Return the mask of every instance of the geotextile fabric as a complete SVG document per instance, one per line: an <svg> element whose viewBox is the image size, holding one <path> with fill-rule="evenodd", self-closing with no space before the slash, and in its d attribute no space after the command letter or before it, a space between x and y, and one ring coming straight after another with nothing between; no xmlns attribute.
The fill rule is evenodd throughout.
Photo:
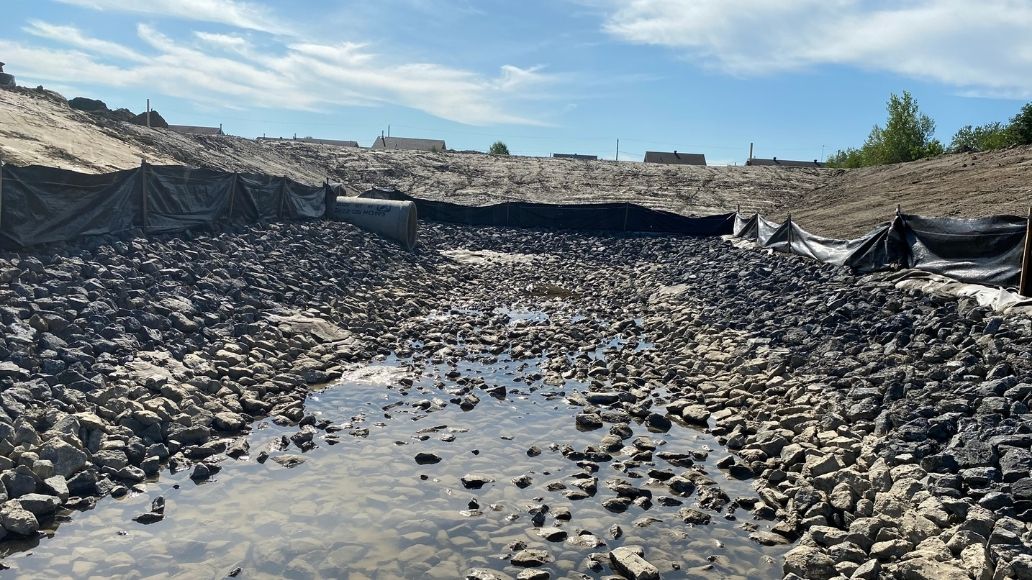
<svg viewBox="0 0 1032 580"><path fill-rule="evenodd" d="M326 213L327 186L307 186L284 177L235 173L181 166L155 166L143 163L140 168L103 174L85 174L67 170L37 166L20 167L4 164L0 174L0 245L9 248L20 248L38 244L68 241L87 235L114 234L137 228L150 233L169 233L229 222L253 223L284 219L321 219Z"/></svg>
<svg viewBox="0 0 1032 580"><path fill-rule="evenodd" d="M858 273L869 273L906 267L946 276L962 282L993 286L1016 286L1019 282L1024 244L1028 222L1026 218L1004 215L970 219L960 218L934 218L900 213L892 220L855 239L834 239L811 234L790 219L779 225L756 215L735 217L734 236L755 241L759 247L811 258L821 262L848 267Z"/></svg>

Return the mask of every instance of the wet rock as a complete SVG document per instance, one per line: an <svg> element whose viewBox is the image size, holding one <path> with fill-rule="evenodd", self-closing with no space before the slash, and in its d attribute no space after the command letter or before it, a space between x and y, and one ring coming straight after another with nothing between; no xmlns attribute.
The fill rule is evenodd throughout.
<svg viewBox="0 0 1032 580"><path fill-rule="evenodd" d="M532 484L532 478L528 475L524 474L519 476L512 478L512 483L517 487L521 489L528 487Z"/></svg>
<svg viewBox="0 0 1032 580"><path fill-rule="evenodd" d="M566 531L560 528L554 527L545 527L538 529L538 535L547 540L553 542L559 542L565 540L568 535Z"/></svg>
<svg viewBox="0 0 1032 580"><path fill-rule="evenodd" d="M609 554L610 562L613 568L625 578L633 580L658 580L660 576L658 568L643 558L643 554L629 547L622 547L612 550Z"/></svg>
<svg viewBox="0 0 1032 580"><path fill-rule="evenodd" d="M581 413L576 416L575 421L578 428L582 430L592 430L601 428L603 424L602 418L598 414L592 413Z"/></svg>
<svg viewBox="0 0 1032 580"><path fill-rule="evenodd" d="M708 514L692 508L681 508L678 512L678 516L685 524L696 525L706 525L710 523L711 518Z"/></svg>
<svg viewBox="0 0 1032 580"><path fill-rule="evenodd" d="M39 524L35 515L31 512L23 508L19 500L9 500L0 507L0 526L9 533L24 536L30 536L35 534L39 529Z"/></svg>
<svg viewBox="0 0 1032 580"><path fill-rule="evenodd" d="M671 420L664 415L656 413L650 413L645 420L645 424L648 430L652 432L663 433L669 431L672 425Z"/></svg>
<svg viewBox="0 0 1032 580"><path fill-rule="evenodd" d="M271 457L272 461L286 468L293 468L298 466L305 462L305 458L302 456L294 454L282 454Z"/></svg>
<svg viewBox="0 0 1032 580"><path fill-rule="evenodd" d="M415 455L415 462L420 465L434 464L438 463L442 460L438 455L431 453L424 452L420 452Z"/></svg>
<svg viewBox="0 0 1032 580"><path fill-rule="evenodd" d="M517 580L548 580L552 577L549 572L545 570L535 569L528 569L520 571L517 575Z"/></svg>
<svg viewBox="0 0 1032 580"><path fill-rule="evenodd" d="M468 473L461 477L460 481L466 489L480 489L485 485L494 481L495 480L481 473Z"/></svg>
<svg viewBox="0 0 1032 580"><path fill-rule="evenodd" d="M809 546L801 545L792 549L786 554L783 567L785 574L795 574L803 578L822 580L828 580L839 575L835 567L836 562L820 549Z"/></svg>
<svg viewBox="0 0 1032 580"><path fill-rule="evenodd" d="M29 493L18 498L21 507L38 517L52 514L62 505L62 499L57 496L33 493Z"/></svg>
<svg viewBox="0 0 1032 580"><path fill-rule="evenodd" d="M520 567L537 567L542 566L552 561L552 557L547 551L542 549L527 548L518 551L511 557L510 562L512 565Z"/></svg>
<svg viewBox="0 0 1032 580"><path fill-rule="evenodd" d="M481 568L475 568L466 572L464 576L465 580L510 580L512 576L499 572Z"/></svg>

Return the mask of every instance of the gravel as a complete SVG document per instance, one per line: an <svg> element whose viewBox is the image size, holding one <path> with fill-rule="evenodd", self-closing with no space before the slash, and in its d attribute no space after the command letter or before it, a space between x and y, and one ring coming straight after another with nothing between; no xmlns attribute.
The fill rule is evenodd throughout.
<svg viewBox="0 0 1032 580"><path fill-rule="evenodd" d="M545 355L544 384L577 377L590 386L583 393L565 392L576 426L599 433L600 445L581 449L556 444L553 450L584 467L583 476L558 480L569 495L591 497L613 512L690 499L684 518L698 525L741 505L778 523L753 539L767 545L794 541L783 571L804 577L1020 574L1030 569L1032 504L1032 379L1032 320L997 317L968 299L946 299L896 289L800 258L732 248L721 240L666 237L623 237L424 225L424 245L411 254L344 224L318 222L170 236L110 238L29 253L0 255L0 276L9 281L0 310L0 478L5 496L0 521L8 535L34 535L53 504L80 505L88 498L130 486L170 465L208 481L229 452L245 461L251 452L238 441L256 417L298 427L296 432L255 455L291 467L304 459L286 449L306 450L327 426L304 414L304 398L312 387L337 378L348 365L392 352L411 354L413 339L424 353L454 354L461 334L463 348L494 352L503 343L514 360ZM642 436L631 441L630 422L642 423L658 438L676 423L710 431L734 457L720 463L730 476L755 480L758 497L741 504L695 464L706 456L701 450L663 449ZM428 326L426 315L448 309L458 295L470 306L545 300L565 301L578 319L513 325L506 314L488 314L475 335L445 319ZM616 458L641 466L660 487L620 480L592 481L589 464ZM597 360L580 350L614 337L650 348ZM472 410L491 386L470 381L452 401L426 401L427 412L451 403ZM517 261L465 263L441 253L459 248L522 255ZM512 553L521 567L548 563L552 556L545 545ZM492 473L471 473L460 482L472 490L494 481ZM616 558L648 577L653 567L622 553Z"/></svg>

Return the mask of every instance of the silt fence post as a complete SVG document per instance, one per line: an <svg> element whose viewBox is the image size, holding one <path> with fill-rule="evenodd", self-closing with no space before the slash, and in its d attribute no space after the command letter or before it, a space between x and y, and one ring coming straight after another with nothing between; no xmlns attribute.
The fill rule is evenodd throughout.
<svg viewBox="0 0 1032 580"><path fill-rule="evenodd" d="M1022 263L1019 286L1019 295L1026 297L1032 297L1032 265L1032 208L1030 206L1026 223L1026 233L1022 259Z"/></svg>

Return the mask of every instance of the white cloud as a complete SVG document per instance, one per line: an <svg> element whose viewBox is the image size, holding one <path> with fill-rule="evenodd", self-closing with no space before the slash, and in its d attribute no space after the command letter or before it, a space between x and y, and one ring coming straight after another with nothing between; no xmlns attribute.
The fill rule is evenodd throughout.
<svg viewBox="0 0 1032 580"><path fill-rule="evenodd" d="M291 30L278 20L266 8L241 0L153 0L135 1L115 0L57 0L63 3L102 11L123 12L222 24L240 28L278 34L290 34Z"/></svg>
<svg viewBox="0 0 1032 580"><path fill-rule="evenodd" d="M61 29L61 34L39 34L54 42L62 42L75 50L35 47L0 39L0 52L19 65L19 75L45 82L75 84L86 82L95 85L122 87L146 87L155 94L173 96L216 107L240 107L253 106L291 110L324 111L335 106L371 106L393 104L413 108L444 119L475 125L519 124L543 125L539 116L518 113L524 100L539 99L559 79L538 69L503 65L495 76L429 63L399 63L369 51L365 45L346 42L332 45L313 43L278 45L276 50L259 50L245 38L234 35L196 32L186 39L171 38L146 23L138 25L137 34L147 49L129 64L111 62L104 57L125 57L136 52L121 45L89 37L73 27L55 27L38 21L32 25L39 30Z"/></svg>
<svg viewBox="0 0 1032 580"><path fill-rule="evenodd" d="M30 20L28 26L24 27L24 31L35 36L55 41L96 54L134 61L140 61L145 59L140 53L116 43L88 37L75 27L56 25L36 20Z"/></svg>
<svg viewBox="0 0 1032 580"><path fill-rule="evenodd" d="M617 0L606 0L608 10L603 30L615 37L630 43L664 46L732 75L751 76L803 69L823 65L840 65L894 73L955 86L969 93L1004 94L1025 98L1032 97L1032 3L1022 0L903 0L897 3L874 0Z"/></svg>

